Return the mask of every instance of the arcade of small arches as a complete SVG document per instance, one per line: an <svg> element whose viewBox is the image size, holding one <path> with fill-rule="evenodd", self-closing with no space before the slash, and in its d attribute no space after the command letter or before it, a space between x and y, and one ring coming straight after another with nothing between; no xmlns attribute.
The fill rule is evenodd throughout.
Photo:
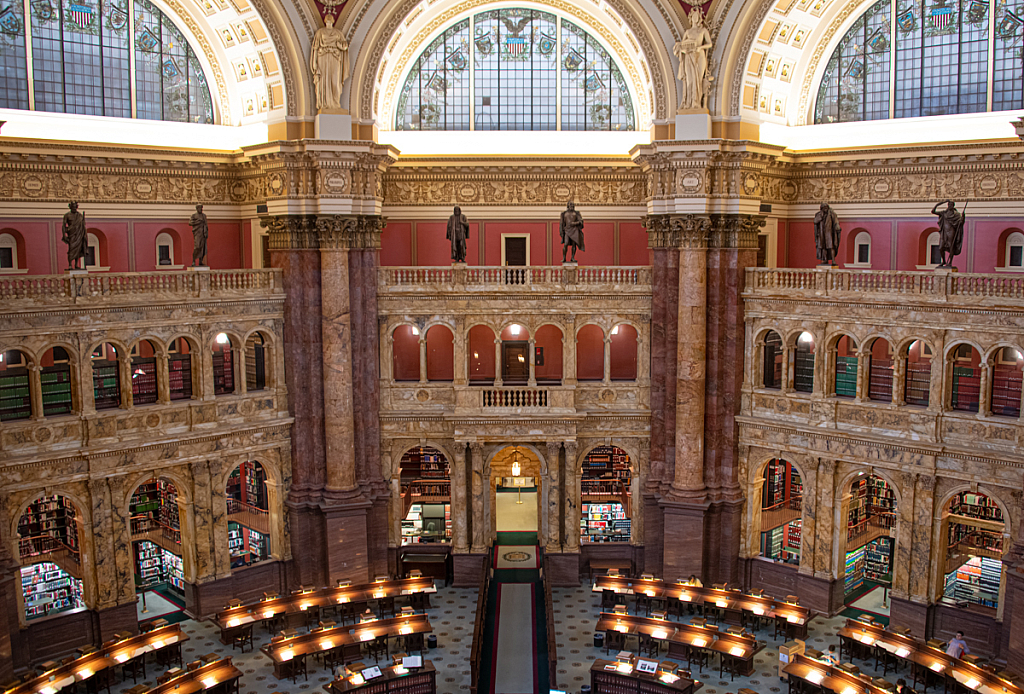
<svg viewBox="0 0 1024 694"><path fill-rule="evenodd" d="M151 336L130 342L113 339L95 344L81 356L72 345L42 345L37 349L14 345L0 352L0 377L19 387L17 399L6 399L0 409L0 421L26 420L113 409L130 409L141 406L259 391L273 387L281 381L270 331L254 330L243 336L233 331L215 332L206 351L200 348L201 342L191 335L163 338Z"/></svg>
<svg viewBox="0 0 1024 694"><path fill-rule="evenodd" d="M905 492L888 472L858 468L839 482L833 508L824 508L819 498L827 494L815 485L814 467L806 477L798 464L784 458L770 458L752 469L747 488L746 542L748 555L766 561L793 564L803 572L826 570L842 582L843 603L851 605L877 586L906 595L909 589L907 571L897 569L896 564L910 549L902 544L910 542L914 516L900 504ZM1004 498L1008 490L952 480L937 480L936 487L945 489L943 496L936 498L935 511L927 535L936 538L933 557L932 601L961 606L968 603L999 609L1005 579L1003 560L1009 550L1012 529L1019 520L1009 516ZM823 512L834 513L832 537L823 544L831 549L831 557L814 556L824 542L820 534L815 538L815 523L804 524Z"/></svg>
<svg viewBox="0 0 1024 694"><path fill-rule="evenodd" d="M480 384L559 384L576 381L636 381L645 377L644 360L637 356L646 353L648 337L644 328L623 321L610 325L585 323L576 327L554 322L493 324L480 322L469 325L456 336L456 327L449 323L429 323L421 327L414 323L402 322L391 325L384 341L390 354L382 354L382 365L390 365L390 373L385 372L393 381L446 382L456 381ZM575 340L565 340L565 334L575 334Z"/></svg>
<svg viewBox="0 0 1024 694"><path fill-rule="evenodd" d="M126 490L112 527L96 527L90 518L89 491L57 487L23 501L17 514L14 555L20 562L23 590L20 594L21 623L54 614L84 608L94 609L113 598L114 587L98 584L94 567L100 554L108 551L97 531L127 540L113 548L119 573L138 592L154 590L179 603L186 601L186 584L193 584L215 571L221 574L263 562L283 559L287 553L283 524L282 478L276 464L265 464L255 459L212 465L222 471L213 477L212 509L196 508L197 482L187 469L163 468L158 475L139 475L118 479L119 488ZM201 529L215 517L212 536L221 540L210 543L211 536Z"/></svg>
<svg viewBox="0 0 1024 694"><path fill-rule="evenodd" d="M962 411L997 417L1020 418L1022 411L1022 375L1024 371L1024 357L1020 346L1003 341L981 342L955 341L943 346L940 340L915 336L895 337L875 334L856 335L837 332L826 336L801 328L788 331L768 328L760 330L755 338L756 357L752 362L752 386L783 392L814 393L826 396L951 411Z"/></svg>

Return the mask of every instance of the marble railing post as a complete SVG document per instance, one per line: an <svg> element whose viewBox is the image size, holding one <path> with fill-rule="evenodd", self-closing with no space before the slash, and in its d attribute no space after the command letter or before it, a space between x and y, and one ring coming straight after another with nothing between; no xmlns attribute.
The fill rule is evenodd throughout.
<svg viewBox="0 0 1024 694"><path fill-rule="evenodd" d="M611 338L610 335L604 337L603 362L603 372L602 383L606 385L610 383L610 379L611 359L610 354Z"/></svg>
<svg viewBox="0 0 1024 694"><path fill-rule="evenodd" d="M818 497L817 503L814 563L814 577L825 580L832 580L837 575L832 563L834 532L834 514L837 501L835 491L835 481L836 463L832 460L819 458L816 472L817 492ZM845 532L845 528L841 528L841 532Z"/></svg>
<svg viewBox="0 0 1024 694"><path fill-rule="evenodd" d="M494 340L495 348L495 370L494 387L500 387L503 385L502 372L503 374L502 351L502 343L500 336Z"/></svg>
<svg viewBox="0 0 1024 694"><path fill-rule="evenodd" d="M161 351L156 354L156 367L157 371L156 375L158 395L158 401L161 405L170 403L169 381L169 358L166 352Z"/></svg>
<svg viewBox="0 0 1024 694"><path fill-rule="evenodd" d="M484 497L490 490L485 488L484 479L484 448L482 443L474 442L470 444L472 473L472 508L471 529L472 535L471 552L475 554L487 553L487 548L485 542L487 526L484 516Z"/></svg>
<svg viewBox="0 0 1024 694"><path fill-rule="evenodd" d="M32 420L40 420L44 418L43 407L43 402L41 380L41 375L42 367L32 363L29 368L30 404Z"/></svg>
<svg viewBox="0 0 1024 694"><path fill-rule="evenodd" d="M465 443L456 441L454 445L452 470L450 483L451 489L452 544L454 552L462 554L469 552L469 539L467 535L466 496L466 448Z"/></svg>
<svg viewBox="0 0 1024 694"><path fill-rule="evenodd" d="M566 441L564 445L565 449L565 487L563 491L565 495L565 511L564 526L565 538L564 551L572 553L578 553L580 549L580 534L579 521L581 517L580 500L580 488L577 470L577 441Z"/></svg>
<svg viewBox="0 0 1024 694"><path fill-rule="evenodd" d="M426 334L422 332L418 341L419 353L419 382L424 385L428 380L427 373L427 347Z"/></svg>
<svg viewBox="0 0 1024 694"><path fill-rule="evenodd" d="M561 551L561 529L559 521L560 494L561 490L559 484L561 464L560 457L561 443L549 441L546 445L547 463L547 494L543 500L544 507L547 518L547 532L542 543L546 553L557 553Z"/></svg>
<svg viewBox="0 0 1024 694"><path fill-rule="evenodd" d="M528 386L533 387L537 385L536 378L536 350L535 346L536 342L532 336L528 343L529 349L529 367Z"/></svg>
<svg viewBox="0 0 1024 694"><path fill-rule="evenodd" d="M991 389L993 365L990 360L981 362L980 386L978 416L983 417L991 416Z"/></svg>

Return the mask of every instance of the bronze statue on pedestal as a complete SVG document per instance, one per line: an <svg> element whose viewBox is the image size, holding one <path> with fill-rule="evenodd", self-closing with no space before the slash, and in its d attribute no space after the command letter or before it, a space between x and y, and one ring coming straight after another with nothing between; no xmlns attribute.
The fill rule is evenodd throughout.
<svg viewBox="0 0 1024 694"><path fill-rule="evenodd" d="M574 262L577 249L585 251L583 228L584 224L581 214L575 210L574 202L568 201L566 210L561 213L559 230L563 251L563 263L566 262L567 249L572 246L572 254L570 262Z"/></svg>

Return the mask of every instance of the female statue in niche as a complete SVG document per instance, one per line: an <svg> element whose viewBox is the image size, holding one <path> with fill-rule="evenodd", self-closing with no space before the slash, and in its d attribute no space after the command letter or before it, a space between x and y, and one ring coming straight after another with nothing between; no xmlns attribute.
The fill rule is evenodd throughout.
<svg viewBox="0 0 1024 694"><path fill-rule="evenodd" d="M349 75L348 44L340 30L334 27L335 16L328 14L324 17L325 26L316 31L312 44L310 58L310 70L312 71L318 111L336 110L341 108L340 102L343 85Z"/></svg>

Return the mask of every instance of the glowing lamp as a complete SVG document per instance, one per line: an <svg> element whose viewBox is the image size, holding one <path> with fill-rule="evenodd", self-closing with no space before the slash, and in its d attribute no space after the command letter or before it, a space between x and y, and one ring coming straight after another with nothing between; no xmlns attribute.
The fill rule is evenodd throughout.
<svg viewBox="0 0 1024 694"><path fill-rule="evenodd" d="M724 608L728 606L728 602L724 600L716 600L716 606L720 608Z"/></svg>
<svg viewBox="0 0 1024 694"><path fill-rule="evenodd" d="M351 683L356 686L360 686L360 685L364 684L365 680L361 674L358 673L353 675L350 679Z"/></svg>
<svg viewBox="0 0 1024 694"><path fill-rule="evenodd" d="M819 685L822 681L824 677L822 673L818 671L811 671L806 677L806 679L816 685Z"/></svg>
<svg viewBox="0 0 1024 694"><path fill-rule="evenodd" d="M292 659L294 655L293 651L289 649L282 652L280 656L282 661L287 661Z"/></svg>
<svg viewBox="0 0 1024 694"><path fill-rule="evenodd" d="M202 679L202 683L205 688L210 688L214 686L219 683L215 677L210 676Z"/></svg>
<svg viewBox="0 0 1024 694"><path fill-rule="evenodd" d="M657 639L665 640L668 636L667 631L658 629L652 632L652 636Z"/></svg>
<svg viewBox="0 0 1024 694"><path fill-rule="evenodd" d="M231 627L235 627L239 625L240 623L240 619L236 618L234 618L229 621L228 626Z"/></svg>
<svg viewBox="0 0 1024 694"><path fill-rule="evenodd" d="M702 638L696 638L692 641L692 645L699 647L703 647L707 645L707 640Z"/></svg>
<svg viewBox="0 0 1024 694"><path fill-rule="evenodd" d="M224 345L229 343L229 338L224 332L217 334L215 340L217 344Z"/></svg>
<svg viewBox="0 0 1024 694"><path fill-rule="evenodd" d="M896 650L896 655L901 658L906 658L909 654L909 650L905 648L900 648Z"/></svg>
<svg viewBox="0 0 1024 694"><path fill-rule="evenodd" d="M730 649L730 654L734 656L742 656L744 653L744 648L737 646Z"/></svg>
<svg viewBox="0 0 1024 694"><path fill-rule="evenodd" d="M327 650L333 647L333 643L330 639L326 639L320 642L320 646L322 650Z"/></svg>
<svg viewBox="0 0 1024 694"><path fill-rule="evenodd" d="M758 607L753 607L752 612L757 615L762 616L764 615L764 609L758 606Z"/></svg>
<svg viewBox="0 0 1024 694"><path fill-rule="evenodd" d="M359 639L363 642L368 641L373 639L373 632L363 632L359 634Z"/></svg>

